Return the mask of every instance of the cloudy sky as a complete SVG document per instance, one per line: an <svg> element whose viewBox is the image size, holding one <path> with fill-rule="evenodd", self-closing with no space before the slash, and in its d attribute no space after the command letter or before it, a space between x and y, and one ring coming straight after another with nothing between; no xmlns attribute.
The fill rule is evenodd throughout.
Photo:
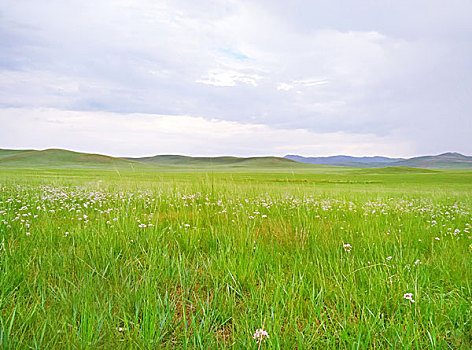
<svg viewBox="0 0 472 350"><path fill-rule="evenodd" d="M59 148L124 156L166 154L209 155L274 155L297 154L312 156L337 154L407 156L455 151L472 155L472 0L293 0L289 1L267 0L177 0L169 1L147 0L1 0L0 8L0 148Z"/></svg>

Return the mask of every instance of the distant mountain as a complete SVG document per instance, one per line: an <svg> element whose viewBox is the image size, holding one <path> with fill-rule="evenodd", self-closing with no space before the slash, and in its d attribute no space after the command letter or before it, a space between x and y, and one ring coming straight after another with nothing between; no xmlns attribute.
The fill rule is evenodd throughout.
<svg viewBox="0 0 472 350"><path fill-rule="evenodd" d="M408 167L423 168L472 168L472 157L468 156L458 153L449 152L438 155L432 156L426 156L416 157L396 162L389 164L392 166Z"/></svg>
<svg viewBox="0 0 472 350"><path fill-rule="evenodd" d="M322 165L340 166L355 167L378 167L385 166L388 164L404 160L403 158L391 158L379 156L365 157L356 157L341 155L336 156L320 157L306 157L295 155L286 155L284 158L292 160L303 163Z"/></svg>
<svg viewBox="0 0 472 350"><path fill-rule="evenodd" d="M288 155L284 158L300 162L312 164L338 166L371 168L390 167L430 168L472 168L472 157L463 155L459 153L444 153L439 155L414 157L409 159L381 157L380 156L370 157L353 157L341 155L342 156L320 157L305 157L294 155Z"/></svg>

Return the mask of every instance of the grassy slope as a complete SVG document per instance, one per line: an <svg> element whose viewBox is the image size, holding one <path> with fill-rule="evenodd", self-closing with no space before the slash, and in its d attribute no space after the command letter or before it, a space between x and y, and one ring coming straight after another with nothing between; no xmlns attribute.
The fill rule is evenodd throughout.
<svg viewBox="0 0 472 350"><path fill-rule="evenodd" d="M26 152L30 152L33 150L14 150L4 149L0 149L0 160L3 158L12 156L17 155L19 155Z"/></svg>
<svg viewBox="0 0 472 350"><path fill-rule="evenodd" d="M28 150L0 150L0 167L6 168L10 167L19 168L100 168L107 169L137 167L141 167L157 169L170 168L180 169L195 168L203 169L210 168L251 168L255 169L278 168L311 168L314 166L299 163L286 159L275 157L252 157L248 158L228 157L190 157L174 155L137 158L119 158L95 154L82 153L58 149L49 149L44 151Z"/></svg>
<svg viewBox="0 0 472 350"><path fill-rule="evenodd" d="M192 166L205 164L203 165L226 165L233 164L242 160L241 158L233 157L191 157L179 155L158 155L158 156L135 158L128 158L128 159L151 164L158 165L185 166L189 165Z"/></svg>
<svg viewBox="0 0 472 350"><path fill-rule="evenodd" d="M268 167L306 167L306 165L287 159L276 157L251 157L247 158L235 157L193 157L177 155L159 155L154 157L132 158L127 158L129 159L154 165L188 167Z"/></svg>
<svg viewBox="0 0 472 350"><path fill-rule="evenodd" d="M82 153L58 149L50 149L40 151L34 150L24 151L0 150L0 168L8 167L31 168L108 168L112 169L116 167L127 168L138 166L143 166L142 164L128 160L122 159L96 154Z"/></svg>
<svg viewBox="0 0 472 350"><path fill-rule="evenodd" d="M414 173L423 173L427 174L436 173L438 172L438 170L428 169L409 167L399 167L397 166L395 167L370 168L361 170L360 173L369 174L391 174Z"/></svg>

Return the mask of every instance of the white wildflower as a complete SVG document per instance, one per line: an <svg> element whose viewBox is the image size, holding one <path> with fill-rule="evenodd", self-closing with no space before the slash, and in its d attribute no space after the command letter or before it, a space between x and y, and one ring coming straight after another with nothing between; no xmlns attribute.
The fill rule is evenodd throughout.
<svg viewBox="0 0 472 350"><path fill-rule="evenodd" d="M253 340L254 338L258 344L262 342L265 342L266 339L264 338L269 338L269 336L268 332L262 329L257 329L254 334L253 336Z"/></svg>

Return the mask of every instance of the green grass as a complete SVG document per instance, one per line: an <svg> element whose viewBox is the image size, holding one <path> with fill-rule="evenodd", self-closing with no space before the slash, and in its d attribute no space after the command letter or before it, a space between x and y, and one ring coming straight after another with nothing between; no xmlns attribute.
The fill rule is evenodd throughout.
<svg viewBox="0 0 472 350"><path fill-rule="evenodd" d="M259 348L300 349L345 348L406 348L471 349L472 342L472 172L463 170L409 171L318 167L297 170L266 167L257 170L223 168L219 171L151 170L140 169L111 171L91 169L0 169L0 343L2 348L142 348L258 348L253 336L256 329L264 328L271 336ZM412 293L413 302L404 298L405 293ZM346 251L342 244L351 244L352 250Z"/></svg>

